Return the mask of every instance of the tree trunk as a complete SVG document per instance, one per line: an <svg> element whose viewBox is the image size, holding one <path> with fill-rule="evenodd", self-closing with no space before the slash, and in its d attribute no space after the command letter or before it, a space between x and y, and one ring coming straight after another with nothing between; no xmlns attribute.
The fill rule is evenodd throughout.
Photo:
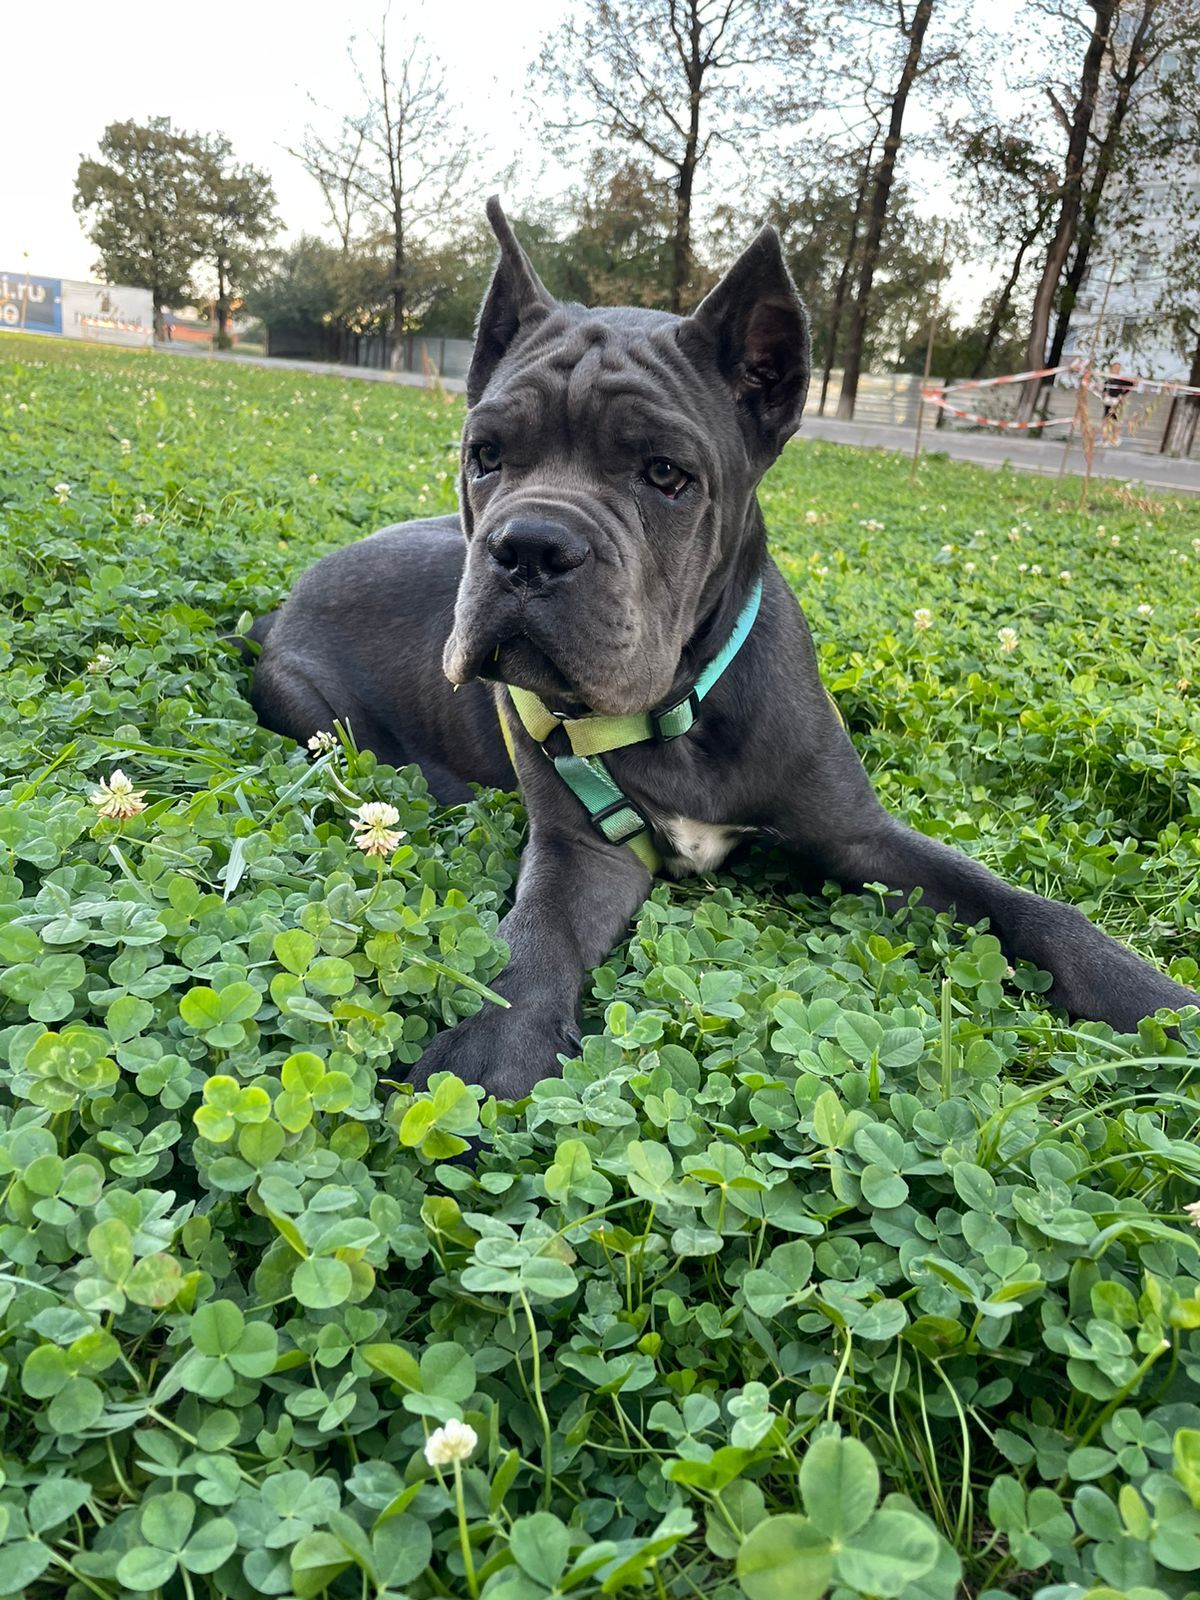
<svg viewBox="0 0 1200 1600"><path fill-rule="evenodd" d="M827 337L826 357L823 370L818 415L824 416L829 383L836 357L836 351L857 244L860 221L869 182L875 144L874 138L868 149L856 195L844 257L836 284Z"/></svg>
<svg viewBox="0 0 1200 1600"><path fill-rule="evenodd" d="M1160 452L1175 457L1186 457L1190 454L1200 420L1200 395L1176 395L1171 402ZM1198 341L1193 352L1188 381L1190 387L1200 387L1200 327L1194 329Z"/></svg>
<svg viewBox="0 0 1200 1600"><path fill-rule="evenodd" d="M677 190L676 216L673 243L672 277L669 309L677 315L683 314L685 292L691 273L690 217L696 160L688 156L680 169Z"/></svg>
<svg viewBox="0 0 1200 1600"><path fill-rule="evenodd" d="M1047 358L1047 366L1057 366L1061 360L1072 316L1087 270L1104 192L1116 160L1122 129L1131 104L1132 94L1144 67L1143 53L1154 15L1161 0L1143 0L1142 10L1130 44L1125 67L1117 79L1117 91L1091 182L1083 203L1074 254L1063 289L1052 342Z"/></svg>
<svg viewBox="0 0 1200 1600"><path fill-rule="evenodd" d="M1025 352L1025 367L1036 370L1044 364L1051 311L1060 278L1077 231L1088 140L1094 115L1100 72L1114 22L1118 0L1089 0L1096 16L1084 59L1079 96L1075 107L1068 140L1058 222L1050 244L1035 297L1029 336ZM1024 384L1016 418L1025 421L1031 420L1041 385L1036 379Z"/></svg>
<svg viewBox="0 0 1200 1600"><path fill-rule="evenodd" d="M690 225L695 173L698 162L703 70L699 10L694 2L691 7L690 56L687 65L689 88L689 119L683 159L678 174L670 299L670 311L682 315L687 286L691 276L691 240Z"/></svg>
<svg viewBox="0 0 1200 1600"><path fill-rule="evenodd" d="M1037 221L1022 237L1010 272L993 309L981 352L969 376L972 380L980 377L986 366L1020 275L1025 256L1045 225L1046 215L1040 211Z"/></svg>
<svg viewBox="0 0 1200 1600"><path fill-rule="evenodd" d="M391 365L397 370L402 366L403 360L407 291L407 260L403 210L398 202L393 214L392 331L393 344Z"/></svg>
<svg viewBox="0 0 1200 1600"><path fill-rule="evenodd" d="M219 253L217 259L217 270L218 292L216 306L219 339L223 340L227 337L229 317L229 300L224 259Z"/></svg>
<svg viewBox="0 0 1200 1600"><path fill-rule="evenodd" d="M934 0L918 0L909 32L909 47L899 81L892 99L888 130L880 163L875 173L856 298L850 324L837 417L846 420L853 418L874 275L879 258L908 96L917 71Z"/></svg>

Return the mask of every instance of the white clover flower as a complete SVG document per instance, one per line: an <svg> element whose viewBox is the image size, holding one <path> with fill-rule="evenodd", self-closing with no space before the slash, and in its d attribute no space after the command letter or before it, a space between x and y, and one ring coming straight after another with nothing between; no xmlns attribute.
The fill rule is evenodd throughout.
<svg viewBox="0 0 1200 1600"><path fill-rule="evenodd" d="M369 802L360 806L351 821L355 845L368 855L389 855L396 849L407 831L394 828L399 820L399 813L396 808L386 802Z"/></svg>
<svg viewBox="0 0 1200 1600"><path fill-rule="evenodd" d="M809 524L816 524L819 520L819 513L815 510L811 509L805 512L805 522Z"/></svg>
<svg viewBox="0 0 1200 1600"><path fill-rule="evenodd" d="M1010 653L1018 647L1019 639L1016 630L1011 627L1004 627L999 630L997 636L1003 653Z"/></svg>
<svg viewBox="0 0 1200 1600"><path fill-rule="evenodd" d="M320 481L318 474L314 473L309 473L307 480L310 485L317 485Z"/></svg>
<svg viewBox="0 0 1200 1600"><path fill-rule="evenodd" d="M97 809L100 816L118 820L128 819L145 810L144 791L135 791L131 780L119 769L114 769L108 780L101 780L98 787L89 796L90 801Z"/></svg>
<svg viewBox="0 0 1200 1600"><path fill-rule="evenodd" d="M968 561L964 563L963 569L965 573L972 574L977 570L975 561Z"/></svg>
<svg viewBox="0 0 1200 1600"><path fill-rule="evenodd" d="M1154 611L1154 607L1147 603L1142 603L1137 606L1137 615L1141 617L1149 617L1153 615Z"/></svg>
<svg viewBox="0 0 1200 1600"><path fill-rule="evenodd" d="M307 740L307 747L313 754L317 756L334 751L338 746L338 742L334 734L326 730L320 730Z"/></svg>
<svg viewBox="0 0 1200 1600"><path fill-rule="evenodd" d="M1121 542L1120 535L1116 534L1111 536L1110 545L1115 548L1119 546Z"/></svg>
<svg viewBox="0 0 1200 1600"><path fill-rule="evenodd" d="M58 503L65 504L69 499L71 495L71 484L64 482L59 482L53 487L53 492Z"/></svg>
<svg viewBox="0 0 1200 1600"><path fill-rule="evenodd" d="M29 406L23 402L18 404L17 409L19 413L24 413L28 412Z"/></svg>
<svg viewBox="0 0 1200 1600"><path fill-rule="evenodd" d="M821 577L827 576L829 572L828 566L822 565L816 567L814 570L816 576Z"/></svg>
<svg viewBox="0 0 1200 1600"><path fill-rule="evenodd" d="M1193 1226L1200 1229L1200 1201L1196 1201L1188 1204L1183 1207L1183 1211Z"/></svg>
<svg viewBox="0 0 1200 1600"><path fill-rule="evenodd" d="M427 1440L423 1450L428 1464L437 1467L465 1462L473 1454L478 1442L478 1436L471 1426L457 1419L453 1419L434 1430Z"/></svg>
<svg viewBox="0 0 1200 1600"><path fill-rule="evenodd" d="M119 448L122 456L126 456L130 454L132 449L132 445L130 440L126 438L122 438L119 442Z"/></svg>
<svg viewBox="0 0 1200 1600"><path fill-rule="evenodd" d="M1191 542L1193 550L1200 554L1200 537L1193 538Z"/></svg>
<svg viewBox="0 0 1200 1600"><path fill-rule="evenodd" d="M1191 686L1191 680L1187 677L1182 675L1177 681L1176 687L1179 692L1186 693Z"/></svg>
<svg viewBox="0 0 1200 1600"><path fill-rule="evenodd" d="M1036 576L1042 575L1043 568L1038 564L1034 564L1029 568L1031 575Z"/></svg>
<svg viewBox="0 0 1200 1600"><path fill-rule="evenodd" d="M1016 527L1009 529L1008 537L1009 541L1014 543L1020 541L1020 532Z"/></svg>
<svg viewBox="0 0 1200 1600"><path fill-rule="evenodd" d="M924 607L916 609L913 613L913 619L914 627L919 631L925 631L931 628L933 624L933 616L930 610Z"/></svg>
<svg viewBox="0 0 1200 1600"><path fill-rule="evenodd" d="M1103 535L1107 532L1105 524L1097 524L1095 531L1098 535Z"/></svg>
<svg viewBox="0 0 1200 1600"><path fill-rule="evenodd" d="M1023 562L1018 564L1018 572L1024 573L1029 570L1028 563Z"/></svg>
<svg viewBox="0 0 1200 1600"><path fill-rule="evenodd" d="M154 523L155 518L153 513L143 511L135 514L132 519L135 526L147 526Z"/></svg>
<svg viewBox="0 0 1200 1600"><path fill-rule="evenodd" d="M941 554L949 554L953 553L954 548L953 544L946 543L941 546Z"/></svg>
<svg viewBox="0 0 1200 1600"><path fill-rule="evenodd" d="M1061 581L1066 582L1071 582L1072 575L1069 570L1064 569L1059 572L1058 576Z"/></svg>
<svg viewBox="0 0 1200 1600"><path fill-rule="evenodd" d="M90 674L104 675L111 671L115 663L111 657L101 652L87 662L86 669Z"/></svg>

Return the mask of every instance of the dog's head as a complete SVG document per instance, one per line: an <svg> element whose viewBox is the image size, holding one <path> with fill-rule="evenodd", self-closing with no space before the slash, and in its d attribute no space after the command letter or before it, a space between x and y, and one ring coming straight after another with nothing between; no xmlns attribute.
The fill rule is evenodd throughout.
<svg viewBox="0 0 1200 1600"><path fill-rule="evenodd" d="M487 212L500 244L500 259L482 310L467 388L469 409L462 445L461 511L469 549L444 659L445 674L457 685L482 675L532 689L555 709L620 714L648 710L669 694L685 646L708 617L749 544L762 539L754 489L799 422L809 379L808 324L773 230L764 229L692 316L559 304L547 293L493 198Z"/></svg>

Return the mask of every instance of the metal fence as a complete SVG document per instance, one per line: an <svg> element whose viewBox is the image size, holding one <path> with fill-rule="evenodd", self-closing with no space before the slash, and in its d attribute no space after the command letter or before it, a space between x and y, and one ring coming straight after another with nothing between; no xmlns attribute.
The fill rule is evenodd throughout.
<svg viewBox="0 0 1200 1600"><path fill-rule="evenodd" d="M921 377L905 374L875 374L865 373L860 375L853 421L863 423L913 427L916 423L922 384ZM824 416L832 418L836 416L843 375L841 368L831 371L827 392ZM819 407L822 374L814 373L805 409L805 415L817 415ZM933 426L932 415L935 408L927 408L925 426ZM930 379L931 384L940 384L942 379Z"/></svg>
<svg viewBox="0 0 1200 1600"><path fill-rule="evenodd" d="M278 327L268 330L266 349L269 355L289 359L309 359L387 371L398 371L425 375L432 381L437 378L461 379L467 376L474 346L471 339L414 334L398 339L382 334L357 334L337 329L292 329Z"/></svg>
<svg viewBox="0 0 1200 1600"><path fill-rule="evenodd" d="M1098 443L1117 444L1122 448L1145 454L1161 454L1172 412L1172 398L1168 393L1128 393L1106 418L1107 407L1097 395L1089 393L1085 401L1089 428L1094 431ZM1078 387L1055 384L1044 389L1038 403L1037 416L1065 419L1059 424L1041 431L1048 442L1065 439L1077 407ZM1020 399L1022 384L989 389L985 398L977 398L969 391L954 403L1005 421L1014 420ZM926 424L956 431L1003 433L948 416L939 408L930 407L926 414ZM1190 458L1200 458L1200 432L1191 441ZM938 423L932 424L930 411L937 411ZM942 380L931 380L931 387L942 387ZM1078 424L1074 435L1079 436Z"/></svg>

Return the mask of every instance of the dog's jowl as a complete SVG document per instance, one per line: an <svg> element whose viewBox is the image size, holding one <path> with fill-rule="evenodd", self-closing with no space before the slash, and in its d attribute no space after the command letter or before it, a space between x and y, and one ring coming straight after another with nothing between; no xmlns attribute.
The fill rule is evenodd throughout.
<svg viewBox="0 0 1200 1600"><path fill-rule="evenodd" d="M414 1076L446 1068L505 1097L521 1097L575 1048L580 983L617 941L650 887L652 866L676 873L715 868L741 837L761 834L792 851L809 876L922 890L927 900L971 923L986 918L1011 957L1023 956L1054 975L1051 998L1071 1013L1129 1030L1154 1009L1200 1002L1069 907L1008 885L969 858L905 826L884 811L821 684L805 617L770 557L755 488L799 423L810 370L806 318L772 231L764 230L692 316L559 304L545 291L494 200L488 207L501 255L480 319L461 455L461 515L393 526L316 564L281 608L254 628L262 647L252 698L263 723L302 742L340 718L387 763L417 762L440 800L465 799L471 782L511 787L514 773L497 713L503 716L531 823L514 905L500 928L512 957L496 986L513 1004L486 1008L432 1042Z"/></svg>

